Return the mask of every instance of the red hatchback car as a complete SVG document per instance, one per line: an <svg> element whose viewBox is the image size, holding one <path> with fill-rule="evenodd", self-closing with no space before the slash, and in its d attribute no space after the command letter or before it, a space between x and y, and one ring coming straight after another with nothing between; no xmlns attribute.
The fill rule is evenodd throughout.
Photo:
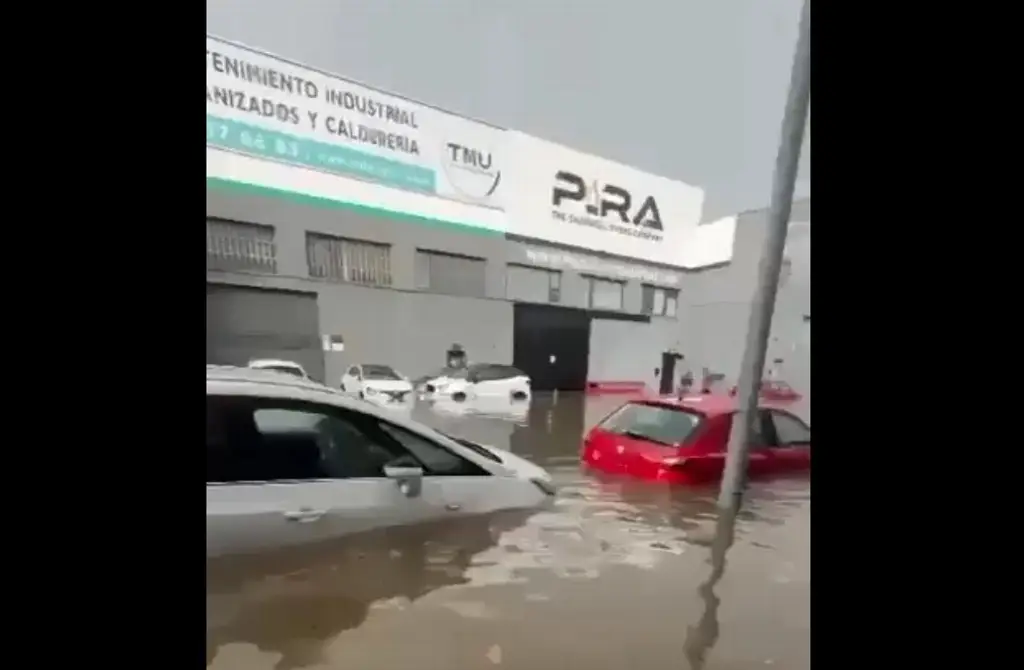
<svg viewBox="0 0 1024 670"><path fill-rule="evenodd" d="M679 484L698 484L718 481L723 474L727 444L737 400L730 395L696 395L679 399L661 398L633 400L621 406L604 419L585 436L582 447L582 460L585 466L605 472ZM809 470L811 461L810 427L781 404L762 399L754 433L748 468L749 476L754 477Z"/></svg>

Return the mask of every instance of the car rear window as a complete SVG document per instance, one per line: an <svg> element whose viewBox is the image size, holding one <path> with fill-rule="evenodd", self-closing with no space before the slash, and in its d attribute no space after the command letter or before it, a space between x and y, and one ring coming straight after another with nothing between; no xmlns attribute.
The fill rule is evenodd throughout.
<svg viewBox="0 0 1024 670"><path fill-rule="evenodd" d="M679 407L641 403L628 403L609 415L599 426L606 431L670 445L674 445L684 442L698 427L702 419L701 414Z"/></svg>

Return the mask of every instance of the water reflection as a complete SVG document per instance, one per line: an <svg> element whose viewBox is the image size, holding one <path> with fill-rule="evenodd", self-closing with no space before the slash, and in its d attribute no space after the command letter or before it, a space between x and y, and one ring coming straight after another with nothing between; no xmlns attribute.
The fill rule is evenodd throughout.
<svg viewBox="0 0 1024 670"><path fill-rule="evenodd" d="M364 623L373 603L402 608L437 589L467 583L466 573L474 564L474 557L493 546L502 534L523 524L530 515L529 511L490 515L421 527L389 529L350 537L331 543L255 556L212 559L207 562L207 664L212 664L219 649L226 644L250 643L264 652L281 656L274 668L287 670L320 663L325 642Z"/></svg>
<svg viewBox="0 0 1024 670"><path fill-rule="evenodd" d="M466 670L494 667L534 670L570 659L593 670L620 670L643 658L643 667L733 668L751 670L769 665L790 670L809 668L809 481L805 478L751 483L743 512L730 519L718 515L715 488L687 489L628 479L582 474L577 464L582 432L623 402L622 398L535 396L525 423L468 413L462 417L417 407L418 418L453 434L517 451L548 468L561 492L551 508L534 513L367 535L331 545L264 558L211 562L208 580L208 656L214 668L308 670L324 668Z"/></svg>
<svg viewBox="0 0 1024 670"><path fill-rule="evenodd" d="M714 537L711 543L709 561L711 568L708 578L697 589L704 608L697 624L688 627L683 649L691 670L704 670L709 653L718 641L720 629L718 615L720 599L714 590L725 574L728 550L734 544L736 524L738 514L737 510L726 510L720 512L717 522Z"/></svg>
<svg viewBox="0 0 1024 670"><path fill-rule="evenodd" d="M471 416L508 421L524 425L528 420L530 405L530 401L517 401L505 398L479 398L462 401L455 401L444 397L424 403L430 410L438 414L459 418Z"/></svg>

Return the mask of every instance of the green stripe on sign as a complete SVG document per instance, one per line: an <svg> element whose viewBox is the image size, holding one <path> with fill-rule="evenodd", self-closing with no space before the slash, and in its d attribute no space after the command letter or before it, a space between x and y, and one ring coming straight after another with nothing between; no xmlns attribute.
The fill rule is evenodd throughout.
<svg viewBox="0 0 1024 670"><path fill-rule="evenodd" d="M207 145L236 151L263 158L267 158L345 176L353 176L394 187L434 194L436 190L436 176L433 170L384 158L347 148L306 139L256 126L225 119L207 114Z"/></svg>
<svg viewBox="0 0 1024 670"><path fill-rule="evenodd" d="M302 205L327 209L348 211L395 221L429 226L434 228L462 234L472 234L497 237L504 237L504 232L482 227L439 219L336 200L242 182L207 176L207 188L229 191L247 195L255 195L274 198Z"/></svg>

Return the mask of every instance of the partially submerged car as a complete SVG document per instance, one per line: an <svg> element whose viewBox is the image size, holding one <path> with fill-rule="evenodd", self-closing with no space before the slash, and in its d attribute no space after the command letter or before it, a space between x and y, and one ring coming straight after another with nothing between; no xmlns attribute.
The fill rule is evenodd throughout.
<svg viewBox="0 0 1024 670"><path fill-rule="evenodd" d="M675 399L664 397L631 400L607 416L584 437L581 460L587 467L604 472L680 484L699 484L719 481L724 471L726 452L737 400L731 395L694 395ZM809 470L811 462L811 428L783 405L762 399L751 437L752 444L748 465L748 474L754 477Z"/></svg>
<svg viewBox="0 0 1024 670"><path fill-rule="evenodd" d="M377 408L319 384L271 371L207 366L207 555L238 554L326 540L362 531L514 509L529 509L545 504L554 493L549 474L540 467L509 452L449 437L415 421Z"/></svg>
<svg viewBox="0 0 1024 670"><path fill-rule="evenodd" d="M804 397L785 381L779 380L763 380L759 388L759 396L764 399L781 402L795 402L800 400ZM730 391L730 395L737 395L739 387L733 386Z"/></svg>
<svg viewBox="0 0 1024 670"><path fill-rule="evenodd" d="M295 362L291 361L276 359L253 359L248 362L247 367L254 369L270 371L304 379L310 379L310 377L301 365Z"/></svg>
<svg viewBox="0 0 1024 670"><path fill-rule="evenodd" d="M389 365L363 363L349 367L341 379L340 386L342 391L356 395L360 398L379 405L410 407L414 398L412 382Z"/></svg>
<svg viewBox="0 0 1024 670"><path fill-rule="evenodd" d="M462 402L479 398L500 398L515 401L529 401L531 397L531 380L524 372L510 365L486 363L474 363L464 368L443 370L441 375L424 380L418 387L420 397L427 400L440 399L449 399L456 402Z"/></svg>

